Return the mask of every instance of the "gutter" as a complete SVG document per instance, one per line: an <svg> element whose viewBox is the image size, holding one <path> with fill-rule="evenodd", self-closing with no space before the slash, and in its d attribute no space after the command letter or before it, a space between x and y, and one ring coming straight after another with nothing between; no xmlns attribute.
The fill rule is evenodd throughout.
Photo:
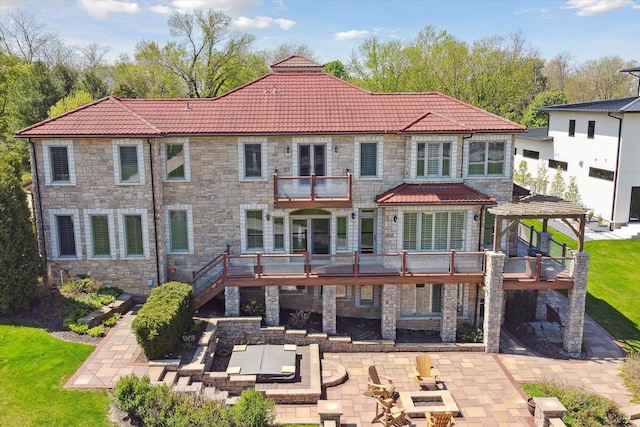
<svg viewBox="0 0 640 427"><path fill-rule="evenodd" d="M621 136L622 118L614 116L610 112L606 114L612 118L619 120L618 135L617 148L615 168L614 173L614 183L612 203L611 220L609 228L611 232L613 228L612 224L614 221L615 215L616 201L618 186L617 187L618 173L618 169L620 160L621 144Z"/></svg>
<svg viewBox="0 0 640 427"><path fill-rule="evenodd" d="M156 266L156 274L157 276L156 281L157 285L160 285L160 268L159 251L158 236L157 215L154 177L153 158L152 146L150 138L147 138L147 142L149 147L150 165L151 184L152 194L153 215L154 235L155 250Z"/></svg>
<svg viewBox="0 0 640 427"><path fill-rule="evenodd" d="M43 226L43 212L41 198L41 187L35 145L35 144L29 137L28 141L31 149L32 165L35 181L37 192L36 190L37 195L35 197L37 208L34 212L36 219L35 223L37 232L40 236L39 243L40 251L46 265L48 265L45 238ZM45 279L46 281L46 274Z"/></svg>

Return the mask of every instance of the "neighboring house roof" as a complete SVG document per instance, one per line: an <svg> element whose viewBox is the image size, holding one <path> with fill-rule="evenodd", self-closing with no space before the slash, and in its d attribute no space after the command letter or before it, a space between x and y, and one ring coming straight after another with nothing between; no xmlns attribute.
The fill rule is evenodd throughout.
<svg viewBox="0 0 640 427"><path fill-rule="evenodd" d="M270 67L274 72L283 71L298 71L302 70L307 71L315 70L318 71L322 71L323 65L315 62L305 57L297 55L294 55L287 58L277 62L271 65Z"/></svg>
<svg viewBox="0 0 640 427"><path fill-rule="evenodd" d="M640 97L626 97L624 98L620 98L596 101L568 104L545 106L537 107L536 110L541 111L570 111L593 112L640 112Z"/></svg>
<svg viewBox="0 0 640 427"><path fill-rule="evenodd" d="M480 192L464 184L460 183L427 184L423 183L404 183L376 197L376 202L380 205L401 205L434 204L471 204L475 205L482 204L496 204L496 199Z"/></svg>
<svg viewBox="0 0 640 427"><path fill-rule="evenodd" d="M422 93L372 93L329 74L319 72L315 62L294 56L275 64L273 72L215 98L205 99L123 99L107 97L54 118L33 125L17 132L17 137L112 136L216 135L244 134L317 134L340 133L422 133L523 132L525 127L443 94L434 92ZM299 71L305 68L312 71Z"/></svg>
<svg viewBox="0 0 640 427"><path fill-rule="evenodd" d="M543 127L527 128L526 132L518 134L518 138L531 140L542 141L553 141L553 137L548 136L548 126Z"/></svg>
<svg viewBox="0 0 640 427"><path fill-rule="evenodd" d="M523 197L531 195L531 194L530 190L519 185L514 183L513 186L513 190L512 192L513 196L519 197Z"/></svg>

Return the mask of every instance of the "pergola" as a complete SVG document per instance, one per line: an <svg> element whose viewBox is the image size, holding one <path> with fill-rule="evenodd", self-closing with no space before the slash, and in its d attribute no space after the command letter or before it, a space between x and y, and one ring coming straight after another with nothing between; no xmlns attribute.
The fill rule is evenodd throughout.
<svg viewBox="0 0 640 427"><path fill-rule="evenodd" d="M543 223L543 231L547 233L548 219L560 219L575 233L578 238L578 251L582 253L584 246L584 239L587 209L570 202L557 197L541 195L534 195L522 199L517 202L509 203L493 207L487 210L496 216L495 221L493 250L497 252L500 251L500 242L504 234L516 227L522 219L540 219ZM571 219L578 221L578 229L568 220ZM502 220L507 220L507 226L502 230Z"/></svg>

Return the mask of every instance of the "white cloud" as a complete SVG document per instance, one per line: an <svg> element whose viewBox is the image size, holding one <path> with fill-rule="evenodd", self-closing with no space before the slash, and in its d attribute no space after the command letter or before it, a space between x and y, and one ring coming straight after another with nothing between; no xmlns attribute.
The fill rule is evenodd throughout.
<svg viewBox="0 0 640 427"><path fill-rule="evenodd" d="M348 30L350 31L340 32L335 34L334 36L335 40L340 41L348 41L353 40L364 37L369 34L369 32L365 30Z"/></svg>
<svg viewBox="0 0 640 427"><path fill-rule="evenodd" d="M249 14L255 10L262 2L262 0L244 0L240 1L236 0L172 0L172 5L181 12L190 12L196 9L205 10L213 9L218 12L221 12L232 17L236 17L245 14Z"/></svg>
<svg viewBox="0 0 640 427"><path fill-rule="evenodd" d="M611 11L614 10L629 6L636 8L637 6L633 0L567 0L566 5L562 8L567 9L577 9L576 15L581 16L590 16Z"/></svg>
<svg viewBox="0 0 640 427"><path fill-rule="evenodd" d="M551 10L547 8L531 8L529 9L522 9L515 12L516 15L530 14L537 15L541 15L542 17L546 19L550 19L552 16Z"/></svg>
<svg viewBox="0 0 640 427"><path fill-rule="evenodd" d="M155 6L150 6L149 8L153 13L162 14L171 14L173 10L169 7L164 5L157 5Z"/></svg>
<svg viewBox="0 0 640 427"><path fill-rule="evenodd" d="M295 21L290 20L286 19L275 19L271 17L265 16L258 16L254 18L250 18L242 16L237 18L234 22L237 27L247 29L266 29L270 27L275 24L281 28L285 31L291 29L295 25Z"/></svg>
<svg viewBox="0 0 640 427"><path fill-rule="evenodd" d="M140 6L136 3L127 1L109 0L79 0L80 7L92 16L99 18L104 17L111 13L120 13L135 14L141 12Z"/></svg>

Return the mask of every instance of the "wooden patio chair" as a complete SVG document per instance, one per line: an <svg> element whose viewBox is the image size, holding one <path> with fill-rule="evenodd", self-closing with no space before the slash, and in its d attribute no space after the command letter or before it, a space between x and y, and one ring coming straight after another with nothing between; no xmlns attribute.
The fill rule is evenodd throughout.
<svg viewBox="0 0 640 427"><path fill-rule="evenodd" d="M392 427L401 426L407 424L408 422L405 409L394 405L393 399L387 398L376 397L376 414L371 423L381 422L386 427Z"/></svg>
<svg viewBox="0 0 640 427"><path fill-rule="evenodd" d="M432 366L430 355L420 355L415 357L416 365L414 368L414 380L418 386L419 389L437 389L437 376L439 375L439 371Z"/></svg>
<svg viewBox="0 0 640 427"><path fill-rule="evenodd" d="M455 425L455 420L453 416L450 412L442 413L435 413L425 412L425 416L427 421L427 427L450 427Z"/></svg>
<svg viewBox="0 0 640 427"><path fill-rule="evenodd" d="M384 399L392 398L396 395L395 390L395 386L391 378L383 375L379 375L375 366L371 365L368 369L369 377L367 385L367 391L363 394L370 396L376 397L380 397ZM382 383L381 378L383 378L386 382Z"/></svg>

